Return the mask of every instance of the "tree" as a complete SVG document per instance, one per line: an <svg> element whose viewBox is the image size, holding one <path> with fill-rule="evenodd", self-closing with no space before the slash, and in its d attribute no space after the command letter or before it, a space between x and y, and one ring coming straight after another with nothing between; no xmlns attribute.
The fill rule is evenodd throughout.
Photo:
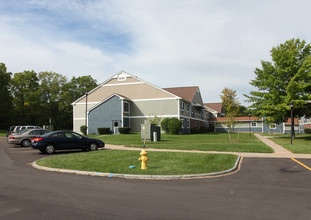
<svg viewBox="0 0 311 220"><path fill-rule="evenodd" d="M310 107L308 103L311 99L311 45L297 39L292 39L276 47L272 48L271 52L272 62L261 61L262 69L256 68L255 71L256 78L249 83L258 89L255 91L251 91L249 95L244 95L248 98L247 102L253 103L249 108L253 110L252 115L256 115L265 118L266 123L280 123L290 117L290 108L289 104L293 103L295 110L295 115L300 117L304 115L309 116L311 115Z"/></svg>
<svg viewBox="0 0 311 220"><path fill-rule="evenodd" d="M11 81L11 92L14 98L14 107L16 115L16 119L19 123L24 124L36 124L38 121L38 113L37 109L40 102L39 95L39 84L38 80L37 73L33 71L23 71L25 72L15 73Z"/></svg>
<svg viewBox="0 0 311 220"><path fill-rule="evenodd" d="M238 117L241 116L248 116L249 112L247 108L247 107L241 105L240 104L239 111L236 116Z"/></svg>
<svg viewBox="0 0 311 220"><path fill-rule="evenodd" d="M226 124L228 128L228 133L230 142L234 141L238 141L238 138L234 140L234 138L229 134L232 132L234 132L234 128L236 124L235 117L238 115L240 107L240 104L237 97L236 91L232 89L226 88L224 88L221 93L220 97L221 97L226 117Z"/></svg>
<svg viewBox="0 0 311 220"><path fill-rule="evenodd" d="M0 63L0 111L0 128L3 129L7 129L9 125L9 121L11 117L12 105L12 97L10 93L10 87L11 75L13 75L9 72L7 72L7 69L4 63Z"/></svg>
<svg viewBox="0 0 311 220"><path fill-rule="evenodd" d="M70 82L65 85L64 92L64 96L69 97L71 103L73 102L82 96L86 94L85 93L90 91L96 87L98 86L97 81L90 76L92 75L86 75L88 76L73 77Z"/></svg>
<svg viewBox="0 0 311 220"><path fill-rule="evenodd" d="M61 103L63 91L63 87L67 82L67 78L63 76L60 74L53 72L40 72L39 74L40 86L40 94L42 105L42 109L45 111L42 113L43 117L44 123L47 123L51 118L56 129L64 128L64 124L66 124L67 120L72 120L69 118L65 118L65 120L62 116L62 113L59 107L60 102Z"/></svg>
<svg viewBox="0 0 311 220"><path fill-rule="evenodd" d="M60 117L63 117L62 123L63 121L63 127L66 128L72 127L72 121L73 109L71 105L72 101L73 102L82 96L87 92L91 91L93 89L98 86L98 85L95 79L93 79L89 74L88 76L74 77L71 80L71 81L65 84L64 85L62 89L61 98L59 104L59 108L62 113Z"/></svg>

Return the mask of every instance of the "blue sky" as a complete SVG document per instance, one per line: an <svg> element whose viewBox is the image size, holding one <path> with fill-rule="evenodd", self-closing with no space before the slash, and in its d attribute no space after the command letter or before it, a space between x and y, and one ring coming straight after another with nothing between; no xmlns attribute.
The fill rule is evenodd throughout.
<svg viewBox="0 0 311 220"><path fill-rule="evenodd" d="M231 88L237 91L241 103L245 104L243 95L255 89L249 85L250 80L254 79L254 69L260 66L261 60L270 60L270 49L292 38L299 38L311 44L311 16L309 10L311 6L311 0L251 0L110 0L0 0L0 62L5 63L9 71L13 73L26 70L43 71L52 71L67 76L69 80L74 76L91 75L100 83L122 70L134 75L162 88L168 87L199 86L201 91L204 102L219 102L221 92L224 87Z"/></svg>

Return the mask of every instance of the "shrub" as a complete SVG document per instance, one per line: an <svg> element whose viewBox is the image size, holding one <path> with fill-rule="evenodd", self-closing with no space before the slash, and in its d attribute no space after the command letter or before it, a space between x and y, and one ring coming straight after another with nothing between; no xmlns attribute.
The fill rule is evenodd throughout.
<svg viewBox="0 0 311 220"><path fill-rule="evenodd" d="M199 134L200 133L200 129L196 127L192 128L190 130L191 135L192 134Z"/></svg>
<svg viewBox="0 0 311 220"><path fill-rule="evenodd" d="M130 130L130 127L119 127L119 133L122 134L129 134Z"/></svg>
<svg viewBox="0 0 311 220"><path fill-rule="evenodd" d="M106 127L101 127L103 128L98 128L98 133L101 135L105 134L109 134L110 132L110 128Z"/></svg>
<svg viewBox="0 0 311 220"><path fill-rule="evenodd" d="M80 125L80 130L85 136L87 133L87 126L86 125L82 125L81 127Z"/></svg>
<svg viewBox="0 0 311 220"><path fill-rule="evenodd" d="M162 130L166 132L167 133L169 133L169 129L168 124L170 120L170 118L164 118L161 122L161 126Z"/></svg>
<svg viewBox="0 0 311 220"><path fill-rule="evenodd" d="M304 133L307 134L311 134L311 129L306 129L308 128L304 129Z"/></svg>
<svg viewBox="0 0 311 220"><path fill-rule="evenodd" d="M199 127L201 128L195 127L190 129L190 133L193 134L202 134L206 133L210 131L210 129L204 126Z"/></svg>
<svg viewBox="0 0 311 220"><path fill-rule="evenodd" d="M168 121L168 125L169 133L172 134L179 134L180 130L181 132L182 124L181 120L180 120L176 118L170 118L169 123Z"/></svg>

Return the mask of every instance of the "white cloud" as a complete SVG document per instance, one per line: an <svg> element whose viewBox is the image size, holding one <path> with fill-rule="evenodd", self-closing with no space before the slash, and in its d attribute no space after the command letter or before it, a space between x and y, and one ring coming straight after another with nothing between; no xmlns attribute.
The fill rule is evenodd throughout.
<svg viewBox="0 0 311 220"><path fill-rule="evenodd" d="M253 89L249 84L250 80L254 78L254 69L260 66L260 60L271 60L269 52L272 47L294 37L311 42L311 32L308 28L311 23L309 10L311 3L307 0L298 0L294 2L287 0L278 0L270 1L262 0L246 1L188 0L152 1L138 0L134 1L118 0L107 1L97 0L88 1L60 0L51 1L45 0L34 0L23 2L11 0L5 11L0 9L1 15L0 26L2 33L0 37L0 58L7 66L9 71L15 72L31 69L38 71L53 71L69 76L90 74L100 82L105 80L118 71L124 70L161 87L186 86L199 85L205 102L220 100L219 96L222 89L227 87L237 90L241 103L244 98L241 94L246 93ZM10 13L8 9L13 7L21 13Z"/></svg>

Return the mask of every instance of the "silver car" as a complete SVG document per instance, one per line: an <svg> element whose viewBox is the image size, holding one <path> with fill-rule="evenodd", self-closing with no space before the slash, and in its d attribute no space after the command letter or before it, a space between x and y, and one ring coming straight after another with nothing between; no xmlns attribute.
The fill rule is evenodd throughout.
<svg viewBox="0 0 311 220"><path fill-rule="evenodd" d="M8 138L8 143L13 144L21 145L24 147L29 147L31 142L31 139L34 138L38 137L42 135L50 132L49 130L41 129L33 129L29 130L23 130L16 134L10 135Z"/></svg>
<svg viewBox="0 0 311 220"><path fill-rule="evenodd" d="M26 125L22 126L15 126L14 130L13 130L12 134L16 134L20 132L22 132L20 131L27 129L25 130L36 129L42 129L42 128L38 126L29 125Z"/></svg>

